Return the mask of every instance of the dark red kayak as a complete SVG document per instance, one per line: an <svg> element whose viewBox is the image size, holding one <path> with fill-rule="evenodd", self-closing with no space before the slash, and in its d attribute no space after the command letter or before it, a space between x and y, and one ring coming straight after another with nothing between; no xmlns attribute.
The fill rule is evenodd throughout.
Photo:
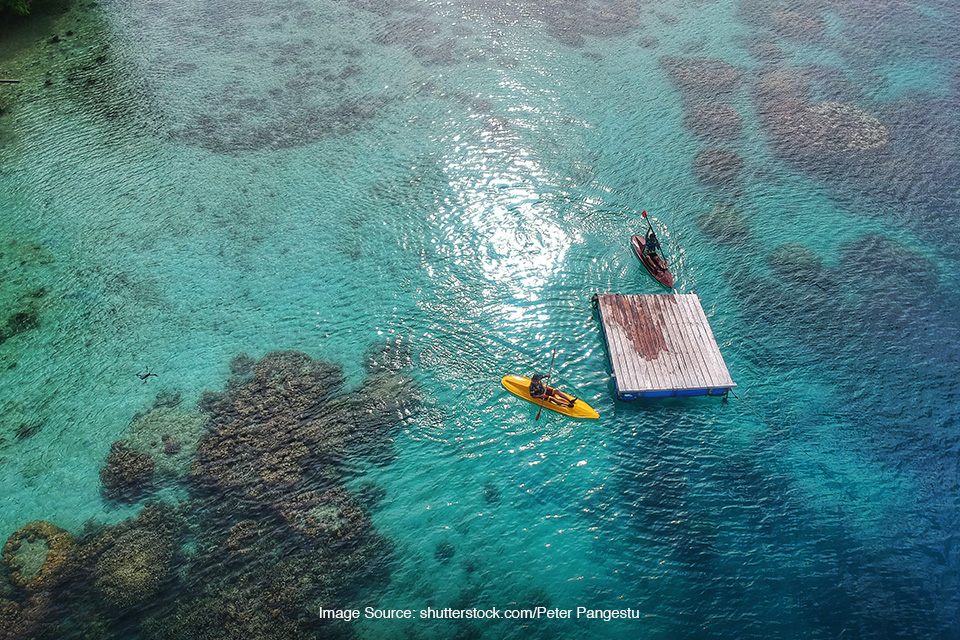
<svg viewBox="0 0 960 640"><path fill-rule="evenodd" d="M644 248L646 244L645 237L640 235L635 235L631 237L631 245L637 256L653 278L665 287L669 289L673 289L673 277L668 268L668 264L659 254L652 256L644 254Z"/></svg>

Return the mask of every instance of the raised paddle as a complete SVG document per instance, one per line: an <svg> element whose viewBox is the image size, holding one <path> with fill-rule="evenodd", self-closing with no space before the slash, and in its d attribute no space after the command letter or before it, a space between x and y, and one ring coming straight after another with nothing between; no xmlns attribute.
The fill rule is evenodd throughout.
<svg viewBox="0 0 960 640"><path fill-rule="evenodd" d="M547 401L547 397L545 394L541 401L539 407L537 415L536 413L535 421L538 421L542 411L543 405ZM552 372L552 365L553 365L556 353L556 348L555 346L552 356L547 378L548 380Z"/></svg>
<svg viewBox="0 0 960 640"><path fill-rule="evenodd" d="M647 212L643 210L641 215L648 223L650 229L652 229L652 222L648 219Z"/></svg>
<svg viewBox="0 0 960 640"><path fill-rule="evenodd" d="M641 216L647 221L649 226L649 230L653 230L652 227L652 222L648 219L647 212L643 209ZM665 264L665 259L661 256L660 255L660 259L664 261ZM662 248L661 246L659 253L662 253ZM646 243L646 238L645 241Z"/></svg>

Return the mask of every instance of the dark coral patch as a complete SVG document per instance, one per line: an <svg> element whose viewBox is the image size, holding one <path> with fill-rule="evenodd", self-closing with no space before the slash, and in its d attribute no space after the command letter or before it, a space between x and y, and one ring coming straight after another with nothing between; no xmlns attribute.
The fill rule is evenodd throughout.
<svg viewBox="0 0 960 640"><path fill-rule="evenodd" d="M104 467L100 471L100 477L103 493L107 498L123 502L134 502L148 495L154 488L154 461L149 454L134 450L122 441L116 441L112 445Z"/></svg>
<svg viewBox="0 0 960 640"><path fill-rule="evenodd" d="M700 99L715 99L720 96L731 93L741 85L742 73L733 65L723 60L715 58L684 58L665 56L659 61L676 85L688 96Z"/></svg>
<svg viewBox="0 0 960 640"><path fill-rule="evenodd" d="M709 148L698 153L694 161L694 169L700 181L706 184L716 186L726 186L736 182L744 166L743 161L738 154L730 150L721 148Z"/></svg>
<svg viewBox="0 0 960 640"><path fill-rule="evenodd" d="M729 139L737 137L741 133L742 123L742 118L735 108L727 104L721 103L708 103L692 108L685 119L686 126L697 135L707 138L718 139Z"/></svg>

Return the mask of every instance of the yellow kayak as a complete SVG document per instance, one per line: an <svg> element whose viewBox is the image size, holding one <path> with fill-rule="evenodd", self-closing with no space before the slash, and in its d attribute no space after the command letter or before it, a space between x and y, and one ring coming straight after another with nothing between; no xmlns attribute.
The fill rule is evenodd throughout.
<svg viewBox="0 0 960 640"><path fill-rule="evenodd" d="M572 407L561 406L549 400L534 399L529 393L530 379L525 377L513 375L508 375L502 378L501 383L507 390L516 395L539 406L543 401L543 407L574 418L595 419L599 418L599 414L583 400L577 399Z"/></svg>

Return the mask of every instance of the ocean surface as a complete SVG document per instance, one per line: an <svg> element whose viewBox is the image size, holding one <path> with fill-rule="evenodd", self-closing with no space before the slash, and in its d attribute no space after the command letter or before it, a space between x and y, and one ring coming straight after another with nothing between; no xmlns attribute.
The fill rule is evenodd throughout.
<svg viewBox="0 0 960 640"><path fill-rule="evenodd" d="M1 637L165 638L960 638L960 15L953 0L459 0L144 0L77 1L0 30L0 77L23 80L0 88L0 540L10 537L0 570ZM679 292L698 294L735 383L735 397L617 402L591 295L663 293L631 253L629 236L645 231L644 209L661 237ZM552 380L598 409L599 421L576 421L521 401L500 387L502 375L546 372L555 349ZM573 610L570 618L426 619L427 610ZM365 608L414 611L409 620L370 618ZM329 615L355 609L362 615L348 622Z"/></svg>

